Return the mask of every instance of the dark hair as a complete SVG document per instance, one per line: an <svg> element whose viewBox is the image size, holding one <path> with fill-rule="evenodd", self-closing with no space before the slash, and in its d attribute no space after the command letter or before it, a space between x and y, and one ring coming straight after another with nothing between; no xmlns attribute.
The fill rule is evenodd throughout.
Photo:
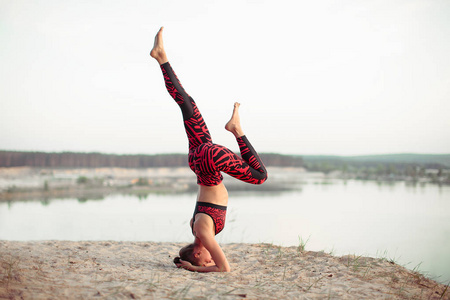
<svg viewBox="0 0 450 300"><path fill-rule="evenodd" d="M190 262L192 265L199 266L199 264L198 259L195 258L194 253L194 248L195 248L194 244L190 244L180 249L179 253L180 257L175 257L174 262L175 264L179 263L179 259Z"/></svg>

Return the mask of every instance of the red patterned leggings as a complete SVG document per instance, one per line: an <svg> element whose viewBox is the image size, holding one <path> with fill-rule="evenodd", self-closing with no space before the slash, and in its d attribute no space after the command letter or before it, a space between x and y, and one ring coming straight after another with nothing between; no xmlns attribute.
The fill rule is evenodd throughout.
<svg viewBox="0 0 450 300"><path fill-rule="evenodd" d="M259 156L245 136L237 138L242 158L238 156L228 148L213 143L208 129L203 118L194 101L185 91L168 62L161 65L166 87L170 95L174 99L181 109L183 116L184 124L189 143L189 166L194 171L197 176L197 183L201 185L210 186L217 185L224 179L220 172L223 172L242 181L253 184L262 184L267 178L267 171Z"/></svg>

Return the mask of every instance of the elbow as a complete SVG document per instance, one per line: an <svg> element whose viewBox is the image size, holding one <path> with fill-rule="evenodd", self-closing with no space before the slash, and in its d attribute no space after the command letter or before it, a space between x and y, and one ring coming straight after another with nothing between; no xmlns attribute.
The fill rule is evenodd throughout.
<svg viewBox="0 0 450 300"><path fill-rule="evenodd" d="M229 264L228 265L228 261L225 265L220 268L220 272L231 272L231 268Z"/></svg>
<svg viewBox="0 0 450 300"><path fill-rule="evenodd" d="M226 267L226 268L221 269L221 272L231 272L231 268L230 267Z"/></svg>
<svg viewBox="0 0 450 300"><path fill-rule="evenodd" d="M223 266L217 266L216 264L215 269L216 267L215 272L220 272L224 273L227 272L231 272L231 269L229 265L228 264Z"/></svg>

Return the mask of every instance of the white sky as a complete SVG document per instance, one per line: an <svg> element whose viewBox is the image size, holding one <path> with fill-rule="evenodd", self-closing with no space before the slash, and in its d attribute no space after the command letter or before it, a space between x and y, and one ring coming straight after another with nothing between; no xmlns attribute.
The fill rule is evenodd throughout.
<svg viewBox="0 0 450 300"><path fill-rule="evenodd" d="M0 149L35 151L96 151L110 153L139 153L186 152L187 144L180 111L166 91L159 66L148 54L159 26L165 26L165 45L170 61L187 92L195 99L206 120L215 142L237 150L235 139L222 128L230 116L234 100L241 102L241 117L245 132L258 151L291 154L331 154L346 155L408 152L425 153L450 153L450 1L421 0L325 1L192 0L94 1L65 0L43 1L0 0Z"/></svg>

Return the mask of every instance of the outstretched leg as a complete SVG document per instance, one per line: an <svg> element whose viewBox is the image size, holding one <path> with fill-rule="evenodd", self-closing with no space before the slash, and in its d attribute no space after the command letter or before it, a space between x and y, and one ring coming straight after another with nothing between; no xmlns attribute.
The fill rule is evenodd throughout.
<svg viewBox="0 0 450 300"><path fill-rule="evenodd" d="M164 48L162 35L163 27L161 27L156 36L153 48L150 53L151 56L157 60L160 65L164 78L166 89L179 106L182 111L185 129L188 137L190 150L194 149L203 143L212 142L209 131L199 110L194 100L186 92L178 79L169 62Z"/></svg>

